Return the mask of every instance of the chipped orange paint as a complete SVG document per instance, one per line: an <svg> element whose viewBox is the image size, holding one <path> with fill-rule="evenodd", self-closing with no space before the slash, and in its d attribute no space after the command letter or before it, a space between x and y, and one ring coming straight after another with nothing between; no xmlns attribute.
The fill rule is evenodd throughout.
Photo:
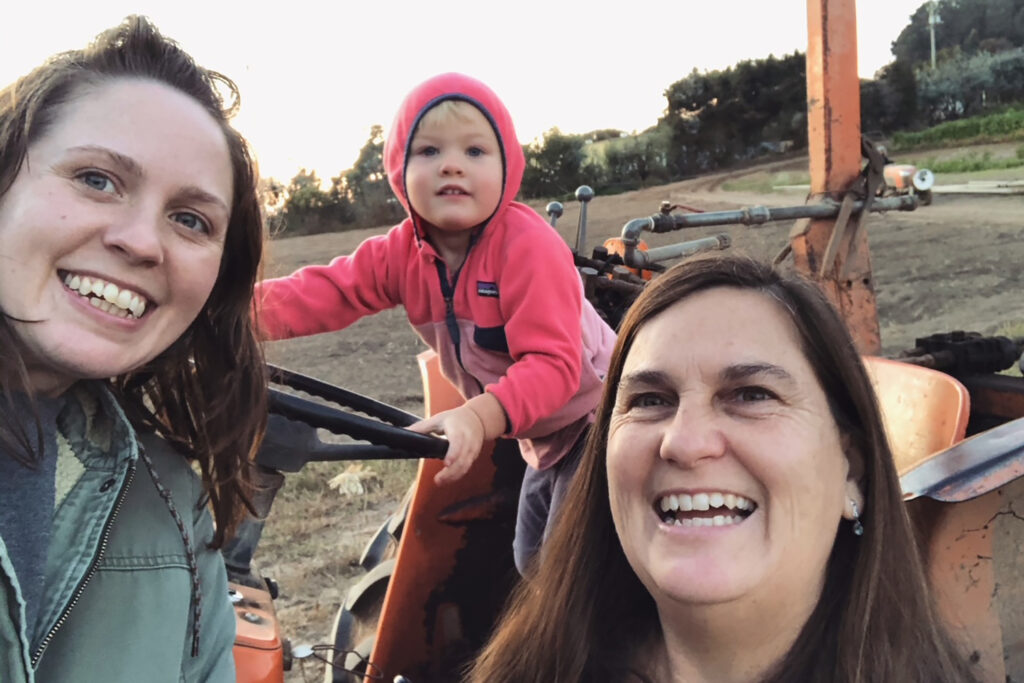
<svg viewBox="0 0 1024 683"><path fill-rule="evenodd" d="M975 673L983 683L1002 683L1008 679L1004 657L1004 636L996 599L1007 600L1010 596L1002 595L996 574L992 525L1005 501L1004 490L998 489L973 500L952 504L922 498L908 503L909 512L917 522L934 598L951 634L964 650L964 654L975 664ZM1001 587L1005 589L1013 588L1011 584Z"/></svg>
<svg viewBox="0 0 1024 683"><path fill-rule="evenodd" d="M489 456L495 444L489 441L468 473L460 479L440 487L434 483L434 476L444 467L441 460L421 459L413 496L398 549L393 577L389 585L378 624L377 638L370 659L389 682L397 674L423 670L424 665L436 672L442 668L438 659L446 646L460 637L459 626L450 619L452 609L445 605L435 605L432 611L427 609L432 592L450 577L455 567L457 553L465 544L463 528L445 522L445 515L452 501L478 498L490 492L495 468ZM424 351L417 356L425 393L425 414L429 416L461 405L464 400L453 385L441 374L438 358L433 351ZM375 683L368 676L365 683Z"/></svg>
<svg viewBox="0 0 1024 683"><path fill-rule="evenodd" d="M851 0L808 0L808 28L807 77L809 162L811 178L811 203L827 197L839 200L845 191L852 186L861 170L860 107L859 78L857 72L856 4ZM791 245L797 270L817 280L840 311L852 334L860 352L866 355L878 354L881 349L876 303L866 231L853 232L852 220L833 267L826 268L824 277L820 276L822 259L835 226L834 219L801 222L791 235Z"/></svg>

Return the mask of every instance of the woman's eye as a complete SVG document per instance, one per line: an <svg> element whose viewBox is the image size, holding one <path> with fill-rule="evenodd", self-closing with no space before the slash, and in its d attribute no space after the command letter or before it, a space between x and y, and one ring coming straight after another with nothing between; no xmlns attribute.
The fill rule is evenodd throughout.
<svg viewBox="0 0 1024 683"><path fill-rule="evenodd" d="M661 395L652 393L643 393L632 397L629 403L631 408L642 408L659 407L667 404L667 402Z"/></svg>
<svg viewBox="0 0 1024 683"><path fill-rule="evenodd" d="M773 400L777 398L775 394L769 390L762 387L754 386L742 387L734 390L733 395L738 402L745 403L753 403Z"/></svg>
<svg viewBox="0 0 1024 683"><path fill-rule="evenodd" d="M112 193L116 192L116 187L113 181L107 176L99 172L93 171L85 171L77 177L81 182L91 188L101 192Z"/></svg>
<svg viewBox="0 0 1024 683"><path fill-rule="evenodd" d="M210 234L211 230L209 224L203 219L194 213L188 212L179 212L172 214L171 218L189 230L206 234Z"/></svg>

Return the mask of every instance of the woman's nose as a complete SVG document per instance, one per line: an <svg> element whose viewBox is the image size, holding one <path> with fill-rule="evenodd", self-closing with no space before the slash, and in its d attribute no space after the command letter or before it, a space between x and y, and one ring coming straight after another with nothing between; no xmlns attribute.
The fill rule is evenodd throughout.
<svg viewBox="0 0 1024 683"><path fill-rule="evenodd" d="M133 265L154 266L163 262L164 248L162 238L163 216L151 212L135 211L108 226L104 234L104 244L109 248L118 252Z"/></svg>
<svg viewBox="0 0 1024 683"><path fill-rule="evenodd" d="M661 440L659 456L663 459L687 468L696 467L702 460L721 457L726 451L728 441L718 418L712 409L703 410L692 407L688 408L680 404L672 421L665 425Z"/></svg>

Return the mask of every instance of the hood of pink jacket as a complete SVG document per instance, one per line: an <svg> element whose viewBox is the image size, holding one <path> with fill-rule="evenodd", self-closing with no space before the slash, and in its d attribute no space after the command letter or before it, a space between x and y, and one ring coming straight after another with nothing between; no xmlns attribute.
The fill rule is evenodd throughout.
<svg viewBox="0 0 1024 683"><path fill-rule="evenodd" d="M399 108L384 146L384 164L391 188L411 217L416 217L410 207L405 185L405 170L412 134L425 112L440 102L446 100L462 100L474 105L485 115L494 129L503 155L504 173L503 189L498 208L491 220L497 219L514 199L519 190L525 165L525 158L514 129L510 114L502 102L490 88L478 80L459 73L446 73L434 77L422 83L409 93Z"/></svg>

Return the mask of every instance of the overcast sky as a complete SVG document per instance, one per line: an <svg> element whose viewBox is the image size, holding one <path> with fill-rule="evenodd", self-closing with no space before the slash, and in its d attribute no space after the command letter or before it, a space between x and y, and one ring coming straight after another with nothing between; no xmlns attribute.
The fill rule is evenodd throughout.
<svg viewBox="0 0 1024 683"><path fill-rule="evenodd" d="M6 85L54 52L84 45L96 34L132 12L149 15L166 35L176 39L205 66L224 72L239 84L243 106L236 123L253 145L263 173L287 182L300 167L314 168L325 179L351 167L373 124L388 126L401 97L416 83L443 71L463 71L490 84L511 110L521 142L528 142L556 125L564 132L578 133L600 128L641 130L654 124L665 107L664 89L693 70L723 69L739 61L806 50L806 4L801 0L682 0L630 0L617 4L555 0L494 3L483 0L361 0L324 0L282 3L150 0L87 2L20 0L6 3L0 28L0 84ZM891 60L890 46L923 0L860 0L857 7L859 71L866 78Z"/></svg>

